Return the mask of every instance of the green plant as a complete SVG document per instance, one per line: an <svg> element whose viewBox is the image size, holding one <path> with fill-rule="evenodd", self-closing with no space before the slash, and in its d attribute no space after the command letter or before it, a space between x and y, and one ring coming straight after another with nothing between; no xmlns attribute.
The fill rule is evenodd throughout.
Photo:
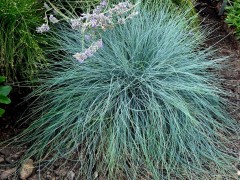
<svg viewBox="0 0 240 180"><path fill-rule="evenodd" d="M1 85L0 88L0 103L5 104L10 104L11 102L11 100L7 97L9 94L12 88L10 87L12 86L5 86ZM4 76L0 76L0 83L3 83L6 79ZM5 110L1 108L0 109L0 117L2 117L2 116L5 112Z"/></svg>
<svg viewBox="0 0 240 180"><path fill-rule="evenodd" d="M7 77L7 81L20 81L31 80L38 69L44 66L46 62L44 58L43 51L39 45L45 43L45 40L41 37L36 35L35 30L37 25L39 25L42 21L43 14L41 10L43 5L44 4L36 0L10 0L4 1L1 0L0 3L0 64L0 73Z"/></svg>
<svg viewBox="0 0 240 180"><path fill-rule="evenodd" d="M236 28L235 31L238 38L240 38L240 0L236 0L232 2L228 5L227 5L226 9L227 13L226 21L228 24L228 25L233 27Z"/></svg>
<svg viewBox="0 0 240 180"><path fill-rule="evenodd" d="M27 143L31 145L25 154L24 159L32 157L41 162L50 165L60 158L72 159L81 165L79 173L84 175L89 179L93 179L94 172L98 172L107 179L116 179L123 175L130 179L138 179L142 178L167 179L198 179L203 178L212 179L219 175L226 177L235 177L235 170L232 165L238 160L231 155L232 150L227 147L228 141L227 136L235 132L236 122L230 118L225 110L225 100L220 97L225 93L219 88L219 81L209 69L222 67L220 62L227 58L221 58L212 59L214 52L213 48L203 49L201 45L205 39L204 33L196 32L191 26L187 26L192 19L185 20L186 14L169 14L168 7L162 6L160 11L154 16L143 9L137 17L102 34L103 47L82 63L77 62L73 55L81 49L83 38L80 31L74 30L67 26L61 27L50 40L57 43L50 52L54 59L59 59L43 74L40 87L34 91L30 97L38 96L38 100L33 109L33 115L36 119L24 132L13 139L20 145Z"/></svg>

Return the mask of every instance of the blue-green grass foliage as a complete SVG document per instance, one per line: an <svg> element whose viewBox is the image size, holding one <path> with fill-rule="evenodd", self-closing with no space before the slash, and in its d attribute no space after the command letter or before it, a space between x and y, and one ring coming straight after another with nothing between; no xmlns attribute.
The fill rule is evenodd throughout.
<svg viewBox="0 0 240 180"><path fill-rule="evenodd" d="M203 49L202 44L205 39L205 34L195 30L189 25L191 20L184 18L186 14L169 15L167 8L163 7L155 16L142 10L138 16L124 24L102 33L103 47L83 63L79 63L71 56L77 52L81 52L82 46L81 33L68 27L60 27L52 41L56 43L50 51L54 59L58 59L48 71L43 73L40 87L31 94L38 97L31 116L37 119L14 141L20 143L32 143L24 158L34 157L36 160L43 161L50 165L60 158L72 159L74 153L75 162L81 164L79 171L89 179L93 179L96 172L107 179L117 179L123 176L129 179L138 179L142 178L153 179L199 179L204 178L213 179L220 175L228 178L235 177L236 171L234 165L237 161L231 154L231 150L226 146L229 142L227 137L234 133L236 125L225 110L225 100L220 97L225 94L219 87L220 82L210 70L221 67L221 62L227 58L213 58L214 52L213 48Z"/></svg>

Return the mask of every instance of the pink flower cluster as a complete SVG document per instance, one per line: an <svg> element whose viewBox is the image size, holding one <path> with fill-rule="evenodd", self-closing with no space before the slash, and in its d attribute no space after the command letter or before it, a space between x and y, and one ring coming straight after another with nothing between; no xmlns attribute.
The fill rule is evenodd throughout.
<svg viewBox="0 0 240 180"><path fill-rule="evenodd" d="M100 5L95 8L92 13L82 14L83 16L79 18L75 19L71 19L70 21L72 29L76 29L81 28L83 32L87 29L95 28L99 28L103 30L104 30L108 27L112 27L115 24L121 24L125 23L126 20L133 17L139 13L135 12L134 12L129 15L126 15L126 13L133 9L134 5L129 2L122 2L116 5L112 8L105 12L104 13L104 9L108 3L104 0L100 3Z"/></svg>
<svg viewBox="0 0 240 180"><path fill-rule="evenodd" d="M44 20L46 21L46 25L45 23L41 25L41 26L36 28L37 33L42 33L46 32L50 30L50 28L48 24L48 17L46 16L45 15ZM57 18L52 15L49 16L49 21L55 24L56 23L60 22L59 21Z"/></svg>
<svg viewBox="0 0 240 180"><path fill-rule="evenodd" d="M79 19L70 19L71 25L72 30L73 29L77 29L81 27L82 25L82 18L77 18Z"/></svg>
<svg viewBox="0 0 240 180"><path fill-rule="evenodd" d="M113 27L117 24L125 24L126 20L132 18L139 13L133 10L135 6L129 2L121 2L115 5L111 8L107 10L107 0L102 0L98 6L90 13L82 14L82 16L74 19L71 19L66 16L59 10L57 11L60 16L64 17L64 19L70 20L70 24L72 29L80 29L82 33L85 37L83 38L87 41L95 39L97 37L101 36L97 30L105 30ZM97 50L103 46L101 39L94 43L82 53L76 53L73 57L77 59L82 64L87 58L92 56ZM46 23L37 28L36 31L40 33L46 32L50 30L48 23L49 21L54 24L60 22L57 18L51 15L47 18L47 14L45 18ZM52 6L52 8L49 7L48 4L44 3L44 7L49 11L56 8L49 2ZM84 41L83 46L84 48Z"/></svg>
<svg viewBox="0 0 240 180"><path fill-rule="evenodd" d="M113 8L109 10L109 13L112 14L116 13L118 15L122 14L126 12L133 7L133 5L127 1L128 2L121 2L113 7Z"/></svg>
<svg viewBox="0 0 240 180"><path fill-rule="evenodd" d="M36 28L37 33L42 33L46 32L50 30L50 26L49 28L48 24L42 24L41 26Z"/></svg>
<svg viewBox="0 0 240 180"><path fill-rule="evenodd" d="M118 4L113 6L114 7L110 9L105 12L104 11L108 3L104 0L100 3L100 5L95 8L92 13L82 14L83 16L79 18L75 19L71 19L70 21L72 29L81 29L82 33L84 34L86 30L91 30L97 28L104 30L109 27L113 27L116 24L123 24L125 23L127 19L133 18L134 16L138 14L139 13L134 11L131 13L125 14L128 12L132 9L133 9L134 5L129 2L122 2ZM100 39L92 45L82 53L76 53L76 54L72 56L77 59L80 63L82 63L89 57L93 56L93 55L97 50L103 46L102 44L102 40ZM85 35L85 40L90 39L90 35Z"/></svg>
<svg viewBox="0 0 240 180"><path fill-rule="evenodd" d="M54 23L54 24L59 22L59 20L55 17L52 15L50 15L49 18L50 22Z"/></svg>
<svg viewBox="0 0 240 180"><path fill-rule="evenodd" d="M107 4L106 0L102 0L104 1L101 1L99 6L98 6L93 10L93 14L94 13L98 14L102 12L105 7L107 6Z"/></svg>
<svg viewBox="0 0 240 180"><path fill-rule="evenodd" d="M99 40L94 43L82 53L77 53L74 55L72 56L81 63L83 63L85 59L87 59L89 57L93 56L94 53L103 46L102 39Z"/></svg>

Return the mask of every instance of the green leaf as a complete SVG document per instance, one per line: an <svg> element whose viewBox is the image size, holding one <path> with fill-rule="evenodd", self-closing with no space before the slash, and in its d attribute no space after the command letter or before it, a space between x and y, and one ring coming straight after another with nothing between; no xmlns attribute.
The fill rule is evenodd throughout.
<svg viewBox="0 0 240 180"><path fill-rule="evenodd" d="M12 87L10 86L0 86L0 95L2 95L7 96L10 92L12 89Z"/></svg>
<svg viewBox="0 0 240 180"><path fill-rule="evenodd" d="M2 76L0 76L0 83L4 82L6 79L6 77Z"/></svg>
<svg viewBox="0 0 240 180"><path fill-rule="evenodd" d="M2 117L2 116L5 112L5 110L1 108L0 109L0 117Z"/></svg>
<svg viewBox="0 0 240 180"><path fill-rule="evenodd" d="M5 96L0 94L0 103L6 104L10 104L11 102L11 100L7 97Z"/></svg>

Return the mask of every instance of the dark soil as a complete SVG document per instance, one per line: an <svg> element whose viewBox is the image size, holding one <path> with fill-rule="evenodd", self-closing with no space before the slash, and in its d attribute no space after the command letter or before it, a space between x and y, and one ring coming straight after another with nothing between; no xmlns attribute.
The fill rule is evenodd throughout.
<svg viewBox="0 0 240 180"><path fill-rule="evenodd" d="M218 16L218 10L220 6L216 1L202 0L203 1L198 1L199 3L196 8L200 13L200 17L202 20L202 26L209 26L215 30L210 34L205 45L207 46L214 46L217 50L217 56L229 56L229 60L225 62L226 67L222 69L219 73L219 78L224 80L222 84L225 89L229 92L229 100L233 107L229 108L229 112L240 122L240 43L237 39L232 28L228 27L228 25L224 22L225 16Z"/></svg>
<svg viewBox="0 0 240 180"><path fill-rule="evenodd" d="M24 101L24 97L32 90L30 88L26 88L12 85L13 90L11 92L9 96L12 102L8 105L3 106L3 107L6 111L4 115L0 120L0 142L4 140L6 140L16 135L20 132L27 127L26 123L22 121L25 119L22 117L28 109L29 105L29 102Z"/></svg>
<svg viewBox="0 0 240 180"><path fill-rule="evenodd" d="M232 105L228 108L233 117L240 122L240 44L235 37L232 29L228 27L224 20L225 16L218 16L219 4L218 2L209 0L199 0L196 6L197 11L199 11L200 17L203 26L209 26L215 30L210 34L209 38L205 44L206 47L210 46L214 46L217 50L217 55L224 56L230 56L229 60L226 63L227 67L223 69L219 72L219 78L223 79L222 84L223 86L229 93L228 99ZM0 119L0 141L8 139L12 137L20 132L26 128L26 124L21 125L21 121L17 123L18 120L22 118L22 114L28 107L29 103L23 103L23 97L30 91L25 88L14 87L14 90L11 95L12 102L10 106L6 106L6 113L4 118ZM6 163L11 166L11 162L17 161L23 152L25 148L21 149L13 148L8 149L0 150L0 175L9 168L1 167L1 163ZM68 164L65 169L59 169L57 164L54 168L58 170L44 171L41 172L41 176L45 178L42 179L72 179L70 178L66 178L67 175L74 175L74 171L69 171L71 164ZM237 137L235 141L233 138L232 148L239 151L240 147L240 143ZM36 169L28 179L36 180L34 179L39 179L37 175L39 173ZM8 179L15 179L14 175L9 177ZM1 158L4 160L1 162Z"/></svg>

